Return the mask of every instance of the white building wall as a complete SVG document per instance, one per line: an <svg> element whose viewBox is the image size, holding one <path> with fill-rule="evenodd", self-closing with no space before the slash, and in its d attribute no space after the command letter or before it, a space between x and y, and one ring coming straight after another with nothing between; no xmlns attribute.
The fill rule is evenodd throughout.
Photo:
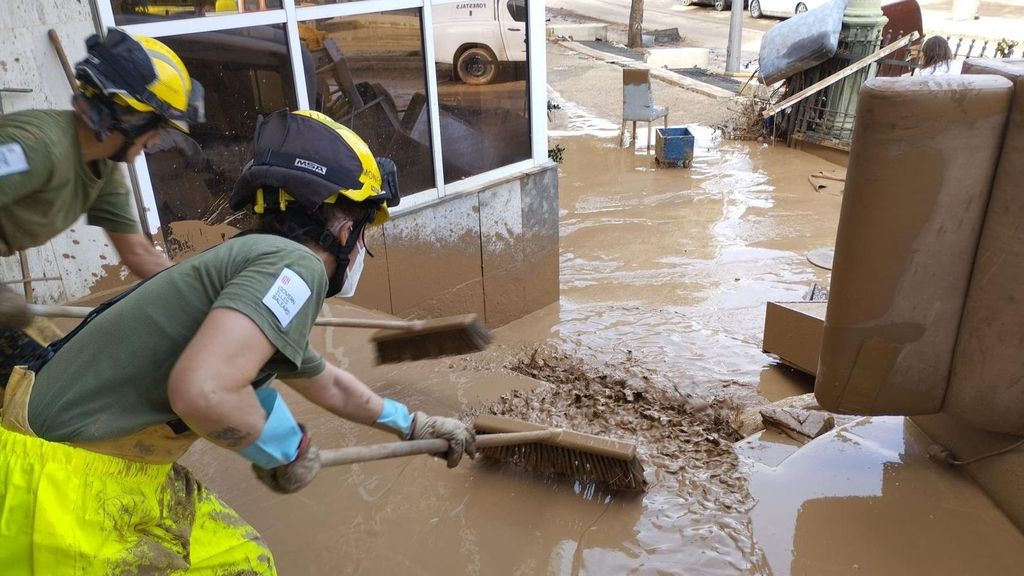
<svg viewBox="0 0 1024 576"><path fill-rule="evenodd" d="M70 62L74 63L85 56L84 40L96 30L89 0L0 0L0 88L28 88L30 93L0 92L0 102L4 113L41 108L68 109L72 93L56 53L49 40L47 31L52 28L58 33ZM27 278L56 277L60 280L32 282L33 300L38 303L56 303L83 297L107 280L124 277L128 272L118 263L118 257L102 229L85 225L83 219L47 244L26 251L25 266L19 256L0 258L0 283ZM21 290L22 284L13 284L12 289Z"/></svg>

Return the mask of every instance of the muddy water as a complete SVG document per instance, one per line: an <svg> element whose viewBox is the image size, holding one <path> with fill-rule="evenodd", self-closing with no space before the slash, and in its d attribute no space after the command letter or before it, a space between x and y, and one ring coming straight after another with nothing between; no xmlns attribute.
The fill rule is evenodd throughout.
<svg viewBox="0 0 1024 576"><path fill-rule="evenodd" d="M976 484L955 469L929 460L925 452L933 442L907 418L865 418L797 449L782 438L751 439L738 445L739 452L751 458L749 489L759 504L751 511L757 540L766 552L766 559L773 573L799 576L873 574L927 575L936 574L1019 574L1024 557L1024 537Z"/></svg>
<svg viewBox="0 0 1024 576"><path fill-rule="evenodd" d="M562 299L556 329L565 344L581 355L615 363L635 363L655 372L672 388L695 395L723 396L722 382L735 383L725 397L755 391L768 358L759 351L765 300L801 300L812 282L828 285L828 273L808 263L809 251L833 245L840 196L816 191L807 178L810 174L837 168L826 161L787 148L720 140L709 130L694 126L697 148L692 169L657 168L651 156L619 149L609 131L580 108L570 106L558 141L566 150L560 178Z"/></svg>
<svg viewBox="0 0 1024 576"><path fill-rule="evenodd" d="M357 373L381 393L431 413L463 416L489 411L636 442L651 486L644 495L613 493L517 471L470 463L448 471L438 459L419 457L325 469L310 487L290 497L270 493L254 480L246 462L206 443L195 446L185 463L261 532L274 552L281 574L707 574L942 573L951 566L961 573L1009 573L1024 560L1000 552L1024 549L982 494L949 469L940 470L920 455L928 443L909 423L887 418L834 434L799 454L787 439L742 443L739 456L731 443L737 439L725 417L731 409L809 391L810 379L772 365L759 348L765 300L800 300L811 282L827 284L827 272L808 263L807 253L833 245L840 197L807 177L837 166L788 149L717 140L709 130L696 126L697 150L692 169L661 169L643 151L618 148L616 124L555 93L563 108L553 119L552 143L566 148L560 171L561 219L561 302L498 330L499 346L478 356L375 368L365 331L316 329L312 343L334 362ZM338 420L286 390L282 391L321 449L390 441L389 435ZM231 233L185 222L173 233L188 240L181 250L197 250ZM908 540L907 518L919 518L938 553L908 554L921 540ZM374 315L336 301L324 312L335 316ZM958 505L935 508L931 503L955 493ZM981 522L993 532L975 530Z"/></svg>
<svg viewBox="0 0 1024 576"><path fill-rule="evenodd" d="M330 359L364 377L379 391L428 412L465 415L486 410L636 442L651 486L645 495L629 495L482 465L466 465L450 471L433 458L416 458L327 469L313 485L295 496L274 496L255 484L244 464L208 446L197 447L188 458L204 479L262 532L275 552L283 574L766 574L769 564L755 540L749 512L754 503L731 443L738 439L718 408L760 400L759 387L783 396L807 383L765 367L769 360L759 350L765 299L799 300L811 282L825 282L827 274L806 261L807 251L832 244L839 197L815 191L807 175L835 166L786 149L717 140L709 130L697 128L698 146L693 169L660 169L651 157L617 147L614 127L570 105L556 140L567 149L561 171L561 302L499 330L499 347L476 357L373 368L365 332L317 329L313 342ZM324 448L390 440L386 434L343 423L288 393L294 410ZM368 314L332 303L332 314Z"/></svg>

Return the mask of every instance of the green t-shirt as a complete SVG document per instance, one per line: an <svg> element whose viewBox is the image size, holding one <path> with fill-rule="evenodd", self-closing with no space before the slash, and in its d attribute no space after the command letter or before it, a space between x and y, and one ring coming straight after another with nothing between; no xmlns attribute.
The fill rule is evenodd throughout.
<svg viewBox="0 0 1024 576"><path fill-rule="evenodd" d="M98 179L82 161L76 126L76 115L71 111L47 110L31 110L0 116L0 256L9 256L15 251L41 245L72 225L83 214L87 214L88 223L115 233L138 233L140 228L130 200L130 192L116 163L106 160L95 162L99 172Z"/></svg>
<svg viewBox="0 0 1024 576"><path fill-rule="evenodd" d="M38 372L29 403L28 422L38 436L51 441L84 442L119 438L148 427L177 419L168 400L167 384L171 369L212 308L231 308L253 319L277 350L256 381L268 381L270 373L285 378L306 378L318 375L326 368L323 358L308 345L308 336L325 298L328 283L322 260L306 247L281 237L260 234L237 237L161 272L101 314L76 335Z"/></svg>

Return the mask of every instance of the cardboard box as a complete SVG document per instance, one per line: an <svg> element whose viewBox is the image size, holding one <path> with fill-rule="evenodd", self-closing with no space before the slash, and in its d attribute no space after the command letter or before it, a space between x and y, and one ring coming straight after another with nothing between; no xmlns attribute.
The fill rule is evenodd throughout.
<svg viewBox="0 0 1024 576"><path fill-rule="evenodd" d="M824 321L827 308L827 301L802 301L798 302L767 302L762 350L775 355L784 363L812 376L816 374L823 333Z"/></svg>

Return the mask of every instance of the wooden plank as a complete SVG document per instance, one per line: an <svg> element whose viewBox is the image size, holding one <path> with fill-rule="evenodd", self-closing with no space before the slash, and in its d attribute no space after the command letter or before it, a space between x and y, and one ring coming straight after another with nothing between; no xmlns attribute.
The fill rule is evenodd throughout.
<svg viewBox="0 0 1024 576"><path fill-rule="evenodd" d="M916 31L911 33L867 56L853 64L821 80L777 104L768 106L762 115L765 119L786 109L819 91L860 70L915 41L919 36Z"/></svg>
<svg viewBox="0 0 1024 576"><path fill-rule="evenodd" d="M28 259L24 249L18 252L18 256L20 260L22 278L27 278L31 277ZM26 300L30 302L33 300L34 292L31 282L23 284Z"/></svg>

